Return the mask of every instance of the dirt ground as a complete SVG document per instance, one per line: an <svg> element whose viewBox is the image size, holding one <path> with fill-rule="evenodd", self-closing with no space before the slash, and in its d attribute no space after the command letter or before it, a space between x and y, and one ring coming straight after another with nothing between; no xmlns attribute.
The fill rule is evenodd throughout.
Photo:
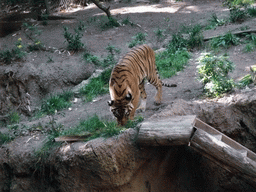
<svg viewBox="0 0 256 192"><path fill-rule="evenodd" d="M85 22L86 28L83 34L82 41L89 52L100 57L106 56L107 52L105 48L109 45L113 45L121 50L120 57L129 50L128 45L134 35L140 32L147 33L147 43L150 43L154 49L162 48L166 45L166 41L158 44L153 30L160 29L165 29L167 37L179 30L181 26L189 26L197 24L206 25L214 12L220 19L228 17L229 11L226 7L223 7L221 1L213 1L195 0L182 2L168 1L149 4L148 1L114 2L109 3L111 12L116 19L121 20L129 17L131 21L137 25L133 26L127 25L102 31L99 26L99 21L92 22L95 16L104 15L103 12L94 5L90 5L79 10L74 9L59 13L57 15L70 16L76 19L64 20L57 20L51 21L45 26L38 23L38 28L43 32L38 38L47 47L55 47L55 53L40 51L29 53L24 62L16 62L9 65L0 64L0 70L6 74L13 73L16 79L23 80L24 90L28 91L32 98L32 111L37 109L40 105L41 100L52 94L63 90L72 88L91 75L97 67L82 60L82 52L73 54L65 51L67 44L65 43L63 26L68 26L70 30L74 27L81 21ZM191 58L186 68L170 79L164 79L164 82L177 84L176 88L163 88L163 103L159 106L154 106L154 100L155 88L150 85L146 85L146 91L148 95L146 112L141 115L147 118L159 112L172 103L176 99L183 99L188 101L201 100L205 99L202 95L203 90L202 85L197 79L196 68L197 65L196 60L204 50L193 50L191 54ZM78 123L80 119L85 119L95 114L108 119L113 119L106 101L110 99L109 94L95 98L94 102L84 103L82 98L76 99L71 108L58 112L54 117L55 120L66 128L73 127ZM225 50L230 56L236 67L231 76L236 80L244 75L249 73L245 68L249 66L255 64L256 56L255 52L245 53L243 51L244 44L242 44ZM229 31L236 31L247 26L252 29L256 27L256 18L250 18L242 23L228 24L212 30L208 30L203 32L204 37L208 37L223 34ZM23 43L29 43L25 36L24 31L21 30L0 39L0 49L13 46L18 38L22 38ZM38 120L28 120L27 116L22 116L22 124L29 126L40 122L44 124L49 122L49 118L45 117ZM48 58L52 58L53 62L47 63ZM5 115L2 107L1 115ZM237 90L238 93L243 90Z"/></svg>

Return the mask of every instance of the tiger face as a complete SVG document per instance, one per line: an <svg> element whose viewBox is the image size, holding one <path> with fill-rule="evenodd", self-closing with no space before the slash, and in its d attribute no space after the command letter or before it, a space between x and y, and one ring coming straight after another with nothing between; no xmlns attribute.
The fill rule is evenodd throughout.
<svg viewBox="0 0 256 192"><path fill-rule="evenodd" d="M131 102L132 96L129 92L125 97L126 98L119 100L121 101L115 100L108 101L108 105L110 106L110 110L116 118L118 123L118 125L125 125L128 120L129 120L131 112L132 111L134 107L132 103Z"/></svg>

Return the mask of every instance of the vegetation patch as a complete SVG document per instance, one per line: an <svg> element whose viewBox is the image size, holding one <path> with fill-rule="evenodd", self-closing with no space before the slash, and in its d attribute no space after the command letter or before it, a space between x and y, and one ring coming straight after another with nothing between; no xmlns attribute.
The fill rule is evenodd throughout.
<svg viewBox="0 0 256 192"><path fill-rule="evenodd" d="M19 61L23 59L26 55L25 47L24 46L22 42L22 40L20 37L16 43L15 47L9 50L8 49L1 51L0 52L0 61L6 63L6 64L10 64L13 61Z"/></svg>
<svg viewBox="0 0 256 192"><path fill-rule="evenodd" d="M120 49L119 49L112 45L107 45L109 46L105 49L108 51L108 56L102 59L101 59L98 57L94 55L93 55L86 51L83 56L83 59L87 61L88 62L92 63L97 66L106 67L113 65L115 65L117 61L115 55L120 53Z"/></svg>
<svg viewBox="0 0 256 192"><path fill-rule="evenodd" d="M41 112L48 115L54 114L58 111L69 107L71 106L71 101L73 97L73 92L71 91L64 91L64 92L59 94L53 95L51 95L48 99L44 100L41 106L41 108L40 112Z"/></svg>
<svg viewBox="0 0 256 192"><path fill-rule="evenodd" d="M113 69L107 69L97 77L92 78L89 83L84 87L79 90L80 94L85 96L86 97L86 101L89 102L93 100L93 98L94 98L99 95L104 95L102 94L108 93L108 84L109 80L112 70Z"/></svg>
<svg viewBox="0 0 256 192"><path fill-rule="evenodd" d="M184 67L187 63L190 58L190 53L189 55L188 49L192 49L196 47L200 47L201 46L203 41L203 37L201 31L202 27L200 25L196 25L192 27L183 27L182 32L177 33L172 36L172 40L170 41L166 50L158 54L156 54L156 64L158 68L159 72L160 75L164 78L168 78L174 75L179 71L183 70Z"/></svg>
<svg viewBox="0 0 256 192"><path fill-rule="evenodd" d="M138 33L134 36L132 38L133 40L129 43L128 47L131 48L135 46L144 44L146 41L147 33L142 33L140 32Z"/></svg>
<svg viewBox="0 0 256 192"><path fill-rule="evenodd" d="M217 49L221 47L225 48L229 48L232 45L238 45L240 41L240 38L235 35L234 35L230 32L226 33L225 35L213 38L212 40L211 38L210 44L212 48Z"/></svg>
<svg viewBox="0 0 256 192"><path fill-rule="evenodd" d="M80 21L77 27L75 28L74 29L74 34L70 33L68 27L65 26L63 27L64 31L64 38L65 38L67 43L68 43L67 49L71 51L78 51L84 47L84 45L81 41L82 36L83 36L82 32L85 28L85 25Z"/></svg>
<svg viewBox="0 0 256 192"><path fill-rule="evenodd" d="M216 97L222 95L222 94L230 91L235 87L235 83L233 79L228 77L228 73L232 71L234 69L234 65L230 60L229 62L228 57L227 55L219 56L214 56L213 54L209 53L204 53L198 60L198 64L199 64L197 68L198 69L199 81L203 83L205 92L207 96L211 96Z"/></svg>

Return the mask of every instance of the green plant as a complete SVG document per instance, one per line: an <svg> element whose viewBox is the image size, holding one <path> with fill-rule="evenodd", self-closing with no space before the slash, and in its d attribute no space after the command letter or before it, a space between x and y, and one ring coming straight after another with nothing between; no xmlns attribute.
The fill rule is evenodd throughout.
<svg viewBox="0 0 256 192"><path fill-rule="evenodd" d="M183 70L184 67L187 63L190 57L190 55L186 49L184 48L185 49L180 49L173 53L168 50L158 54L156 54L156 63L159 73L162 78L167 78L171 77L177 73L179 71Z"/></svg>
<svg viewBox="0 0 256 192"><path fill-rule="evenodd" d="M255 45L251 43L247 44L246 45L244 48L244 52L250 52L254 51L255 47Z"/></svg>
<svg viewBox="0 0 256 192"><path fill-rule="evenodd" d="M47 64L48 63L54 62L53 59L53 57L52 56L48 56Z"/></svg>
<svg viewBox="0 0 256 192"><path fill-rule="evenodd" d="M38 36L40 36L42 32L42 31L37 28L37 26L28 24L29 23L23 23L22 27L25 29L24 32L27 38L32 41L32 45L30 42L28 46L29 51L41 50L43 48L43 44L42 43L38 38Z"/></svg>
<svg viewBox="0 0 256 192"><path fill-rule="evenodd" d="M83 56L83 57L85 60L98 66L106 67L112 65L116 63L115 54L119 54L120 53L120 49L119 49L112 45L107 45L109 46L105 49L109 52L108 53L107 57L102 60L96 56L91 54L90 53L86 51Z"/></svg>
<svg viewBox="0 0 256 192"><path fill-rule="evenodd" d="M158 29L154 31L155 34L157 38L157 41L160 42L164 40L165 36L165 31L167 30L163 30L158 28Z"/></svg>
<svg viewBox="0 0 256 192"><path fill-rule="evenodd" d="M214 38L210 41L210 45L215 49L221 47L227 48L231 46L232 45L238 45L238 44L240 40L236 35L234 35L230 32L227 33L223 36L218 37Z"/></svg>
<svg viewBox="0 0 256 192"><path fill-rule="evenodd" d="M13 140L14 139L10 134L2 133L0 131L0 146L3 144L7 143Z"/></svg>
<svg viewBox="0 0 256 192"><path fill-rule="evenodd" d="M147 33L142 33L140 32L138 33L134 36L131 38L133 39L131 43L129 43L128 47L131 48L137 45L140 45L145 43L146 41Z"/></svg>
<svg viewBox="0 0 256 192"><path fill-rule="evenodd" d="M228 73L231 72L234 68L234 64L230 61L229 61L227 56L226 55L220 56L215 56L210 53L204 53L198 60L199 64L197 67L198 71L199 79L203 84L206 95L215 97L219 96L224 93L230 91L234 88L235 85L234 80L228 77Z"/></svg>
<svg viewBox="0 0 256 192"><path fill-rule="evenodd" d="M71 102L70 102L73 97L73 92L71 91L64 91L64 92L59 94L53 95L52 95L47 99L42 102L41 108L41 112L47 114L54 114L58 111L62 109L67 108L71 106Z"/></svg>
<svg viewBox="0 0 256 192"><path fill-rule="evenodd" d="M192 28L187 31L187 33L189 36L187 42L187 46L189 49L193 49L195 47L199 47L201 46L203 42L202 27L201 25L194 25Z"/></svg>
<svg viewBox="0 0 256 192"><path fill-rule="evenodd" d="M9 123L11 124L15 124L19 123L20 119L20 116L18 112L14 111L10 113L9 116Z"/></svg>
<svg viewBox="0 0 256 192"><path fill-rule="evenodd" d="M64 131L60 134L63 136L70 135L68 136L77 135L87 135L88 137L89 138L85 139L86 141L100 137L105 137L105 138L114 136L119 134L125 130L127 128L135 128L138 124L139 123L143 121L142 117L135 118L135 120L133 121L129 120L125 127L118 126L116 121L106 121L100 120L100 118L96 115L95 115L85 120L80 121L79 125L73 128Z"/></svg>
<svg viewBox="0 0 256 192"><path fill-rule="evenodd" d="M109 53L105 59L103 59L103 67L105 67L113 65L116 63L115 54L120 54L120 49L119 49L114 46L109 44L106 49Z"/></svg>
<svg viewBox="0 0 256 192"><path fill-rule="evenodd" d="M242 78L241 79L238 83L238 85L240 88L243 87L247 86L252 83L253 83L253 80L251 75L249 74L247 75L246 75Z"/></svg>
<svg viewBox="0 0 256 192"><path fill-rule="evenodd" d="M231 9L230 10L230 14L229 19L231 23L240 22L244 20L248 17L247 12L246 10L238 8L233 8Z"/></svg>
<svg viewBox="0 0 256 192"><path fill-rule="evenodd" d="M106 22L102 21L100 25L100 26L102 30L106 30L114 27L118 27L121 25L119 23L115 18L111 17L108 18L106 17L108 19Z"/></svg>
<svg viewBox="0 0 256 192"><path fill-rule="evenodd" d="M3 63L9 64L13 61L15 61L23 59L24 56L25 58L26 52L24 50L24 45L22 44L22 40L20 37L16 43L15 47L10 50L4 50L0 52L0 61L5 62Z"/></svg>
<svg viewBox="0 0 256 192"><path fill-rule="evenodd" d="M97 77L91 79L89 83L84 87L80 89L79 93L86 96L86 101L89 102L93 100L96 96L101 95L107 93L108 93L108 83L111 73L112 70L110 69L106 69L102 74Z"/></svg>
<svg viewBox="0 0 256 192"><path fill-rule="evenodd" d="M248 14L252 17L256 17L256 7L252 6L248 7L247 10Z"/></svg>
<svg viewBox="0 0 256 192"><path fill-rule="evenodd" d="M81 41L82 35L80 30L78 29L74 29L75 33L76 34L73 34L68 31L68 27L64 26L63 29L64 27L64 36L68 45L67 49L73 51L78 51L84 47L84 45Z"/></svg>
<svg viewBox="0 0 256 192"><path fill-rule="evenodd" d="M130 19L128 15L125 19L123 19L121 23L124 25L126 25L131 24L129 25L134 26L134 24Z"/></svg>
<svg viewBox="0 0 256 192"><path fill-rule="evenodd" d="M95 65L99 66L103 64L102 63L98 57L87 52L85 52L83 56L84 59L89 62L94 64Z"/></svg>
<svg viewBox="0 0 256 192"><path fill-rule="evenodd" d="M212 15L210 21L209 19L209 24L205 29L207 30L214 29L218 26L221 26L225 24L227 22L223 19L218 19L217 15L215 13L213 14Z"/></svg>

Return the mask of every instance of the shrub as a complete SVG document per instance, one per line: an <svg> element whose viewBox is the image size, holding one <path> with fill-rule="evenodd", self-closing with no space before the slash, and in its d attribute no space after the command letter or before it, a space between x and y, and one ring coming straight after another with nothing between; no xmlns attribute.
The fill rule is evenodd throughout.
<svg viewBox="0 0 256 192"><path fill-rule="evenodd" d="M215 96L213 97L219 96L224 93L232 90L235 85L234 81L228 77L228 73L232 71L234 68L234 64L230 61L229 61L227 56L215 56L210 53L204 53L199 59L198 58L199 64L197 68L198 70L199 80L203 83L205 92L209 96Z"/></svg>
<svg viewBox="0 0 256 192"><path fill-rule="evenodd" d="M145 43L146 41L146 39L147 33L142 33L141 32L137 33L134 37L133 35L132 40L133 38L132 42L129 43L128 47L131 48L137 45L140 45Z"/></svg>
<svg viewBox="0 0 256 192"><path fill-rule="evenodd" d="M218 37L214 38L210 41L210 45L214 48L216 49L217 48L222 47L227 48L231 46L232 45L238 45L238 44L240 40L236 35L234 35L230 32L227 33L223 36Z"/></svg>
<svg viewBox="0 0 256 192"><path fill-rule="evenodd" d="M84 45L81 41L82 35L80 30L76 29L74 29L75 33L76 34L73 34L68 31L68 27L64 27L66 26L62 27L64 28L64 36L68 45L67 49L73 51L77 51L83 48L84 46Z"/></svg>
<svg viewBox="0 0 256 192"><path fill-rule="evenodd" d="M5 62L3 63L9 64L13 61L15 61L23 59L25 57L26 53L24 50L24 45L22 44L22 40L20 37L16 43L16 46L10 50L4 50L0 52L0 61Z"/></svg>

